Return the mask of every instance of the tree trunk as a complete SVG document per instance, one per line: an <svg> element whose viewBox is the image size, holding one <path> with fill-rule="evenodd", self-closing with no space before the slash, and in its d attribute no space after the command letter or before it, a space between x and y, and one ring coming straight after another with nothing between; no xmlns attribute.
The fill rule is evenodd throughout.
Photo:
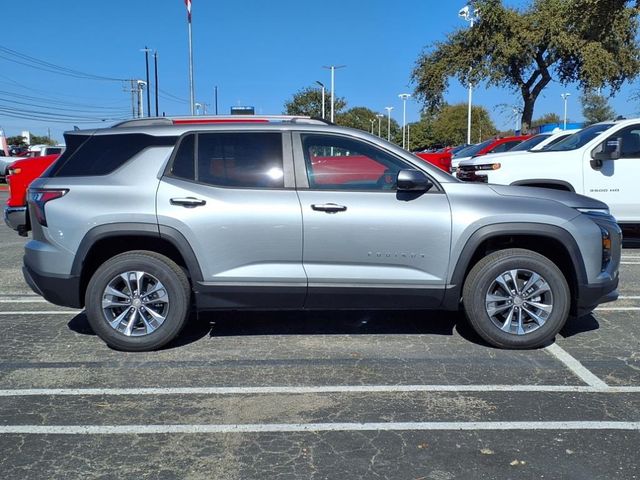
<svg viewBox="0 0 640 480"><path fill-rule="evenodd" d="M530 127L532 123L533 111L534 111L535 99L530 96L532 95L528 94L523 96L524 106L521 119L521 131L527 131Z"/></svg>

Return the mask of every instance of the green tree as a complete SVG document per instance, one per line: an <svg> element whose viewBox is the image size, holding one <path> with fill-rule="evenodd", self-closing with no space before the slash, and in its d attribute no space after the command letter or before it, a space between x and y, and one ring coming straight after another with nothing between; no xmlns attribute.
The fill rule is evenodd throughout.
<svg viewBox="0 0 640 480"><path fill-rule="evenodd" d="M434 118L432 128L432 133L434 141L438 144L445 145L457 145L465 143L467 138L467 124L468 106L464 103L450 105L445 105ZM472 106L472 142L479 141L495 136L497 130L491 119L487 110L481 106Z"/></svg>
<svg viewBox="0 0 640 480"><path fill-rule="evenodd" d="M285 102L284 109L284 114L289 115L298 115L322 118L322 94L321 89L313 87L307 87L300 90L294 94L291 100ZM336 97L334 103L334 114L340 113L347 105L346 101L341 97ZM331 100L329 91L325 93L325 116L328 120L330 117Z"/></svg>
<svg viewBox="0 0 640 480"><path fill-rule="evenodd" d="M26 146L27 144L25 140L21 135L19 135L15 136L7 137L7 141L8 145Z"/></svg>
<svg viewBox="0 0 640 480"><path fill-rule="evenodd" d="M548 113L539 117L532 121L531 126L535 127L548 124L559 124L563 122L563 120L558 114L554 113Z"/></svg>
<svg viewBox="0 0 640 480"><path fill-rule="evenodd" d="M586 90L580 98L583 116L587 125L589 125L607 120L611 120L615 118L616 114L606 98L598 93L597 90L591 89L590 90Z"/></svg>
<svg viewBox="0 0 640 480"><path fill-rule="evenodd" d="M443 104L443 94L447 90L450 78L457 78L463 85L484 83L488 86L506 87L520 93L523 105L522 125L531 125L536 101L543 90L552 80L552 74L563 85L577 83L585 89L608 85L615 94L625 82L636 77L640 71L640 50L637 38L639 8L624 0L534 0L524 9L504 6L500 0L479 0L474 2L480 13L480 18L472 28L459 29L448 35L445 42L437 42L419 57L412 75L416 88L416 96L424 102L426 108L434 111Z"/></svg>
<svg viewBox="0 0 640 480"><path fill-rule="evenodd" d="M32 133L30 137L31 139L31 144L34 145L44 144L47 145L56 145L56 141L52 139L47 136L38 136L33 134Z"/></svg>

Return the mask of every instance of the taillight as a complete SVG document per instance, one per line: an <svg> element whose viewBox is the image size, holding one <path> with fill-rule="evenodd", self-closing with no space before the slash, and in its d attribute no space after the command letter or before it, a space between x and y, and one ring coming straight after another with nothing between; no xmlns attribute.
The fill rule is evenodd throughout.
<svg viewBox="0 0 640 480"><path fill-rule="evenodd" d="M45 211L45 204L50 201L64 196L68 191L68 189L29 189L28 194L28 202L34 206L34 211L36 219L40 225L47 227Z"/></svg>
<svg viewBox="0 0 640 480"><path fill-rule="evenodd" d="M8 170L8 174L11 175L17 174L21 172L21 168L19 167L9 167Z"/></svg>

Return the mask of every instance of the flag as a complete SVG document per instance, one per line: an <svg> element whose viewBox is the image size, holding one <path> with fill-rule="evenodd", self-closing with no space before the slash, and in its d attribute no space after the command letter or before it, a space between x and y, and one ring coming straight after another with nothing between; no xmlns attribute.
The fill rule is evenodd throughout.
<svg viewBox="0 0 640 480"><path fill-rule="evenodd" d="M188 22L191 23L191 0L184 0L186 5L187 11Z"/></svg>
<svg viewBox="0 0 640 480"><path fill-rule="evenodd" d="M5 157L6 156L10 156L10 154L8 146L6 137L3 130L1 128L0 130L0 146L4 152Z"/></svg>

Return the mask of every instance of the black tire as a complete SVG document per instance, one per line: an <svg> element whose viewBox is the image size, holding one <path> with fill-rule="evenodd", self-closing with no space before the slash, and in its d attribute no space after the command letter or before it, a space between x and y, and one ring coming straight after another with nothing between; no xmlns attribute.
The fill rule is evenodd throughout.
<svg viewBox="0 0 640 480"><path fill-rule="evenodd" d="M90 279L85 296L86 313L89 323L96 334L111 347L124 351L147 351L157 349L165 345L176 337L185 325L190 309L190 284L183 270L172 260L155 252L145 251L132 251L115 256L101 265ZM130 309L126 307L119 310L109 310L105 313L102 306L103 296L108 285L122 273L136 271L145 272L151 279L160 281L167 298L166 306L161 302L152 304L155 306L159 305L165 315L162 323L149 333L141 333L137 336L127 335L111 326L107 318L111 313ZM136 325L144 326L139 313Z"/></svg>
<svg viewBox="0 0 640 480"><path fill-rule="evenodd" d="M478 262L471 270L465 280L463 291L463 302L466 315L472 327L485 341L499 348L524 349L534 348L549 344L564 325L568 317L570 309L570 289L564 276L557 266L547 258L533 251L514 248L491 253ZM495 288L497 278L508 271L518 269L526 276L529 272L534 272L542 277L548 287L548 298L552 300L552 309L541 326L532 321L525 325L532 330L522 334L504 331L492 320L487 307L487 295L491 289ZM516 304L521 305L522 296L516 294L513 301L509 300L511 307L507 307L494 317L497 321L500 315L506 315ZM510 329L518 327L511 322L505 321L504 325L508 324ZM525 300L524 307L534 310ZM525 308L520 306L515 308L516 312ZM545 302L534 300L541 304Z"/></svg>

